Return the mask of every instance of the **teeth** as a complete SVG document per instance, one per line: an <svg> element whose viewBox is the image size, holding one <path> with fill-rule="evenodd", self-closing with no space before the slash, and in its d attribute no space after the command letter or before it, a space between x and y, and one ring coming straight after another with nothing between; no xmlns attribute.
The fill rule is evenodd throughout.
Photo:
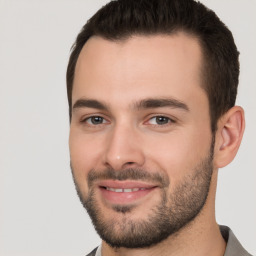
<svg viewBox="0 0 256 256"><path fill-rule="evenodd" d="M119 188L120 189L113 189L114 191L118 193L123 192L123 189Z"/></svg>
<svg viewBox="0 0 256 256"><path fill-rule="evenodd" d="M106 190L119 193L123 192L127 192L127 193L131 192L135 192L141 190L145 190L145 188L133 188L129 189L115 188L106 187Z"/></svg>
<svg viewBox="0 0 256 256"><path fill-rule="evenodd" d="M108 187L106 187L106 190L119 193L124 191L123 190L122 188L117 189Z"/></svg>
<svg viewBox="0 0 256 256"><path fill-rule="evenodd" d="M123 192L132 192L132 189L123 189Z"/></svg>

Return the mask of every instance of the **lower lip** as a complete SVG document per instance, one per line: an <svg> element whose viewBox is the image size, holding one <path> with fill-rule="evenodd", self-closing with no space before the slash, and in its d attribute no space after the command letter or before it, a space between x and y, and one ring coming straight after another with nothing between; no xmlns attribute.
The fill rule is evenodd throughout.
<svg viewBox="0 0 256 256"><path fill-rule="evenodd" d="M157 188L155 187L143 190L136 191L130 192L115 192L107 190L104 188L100 187L100 190L102 195L105 200L112 204L122 204L122 205L136 202L138 200L144 197Z"/></svg>

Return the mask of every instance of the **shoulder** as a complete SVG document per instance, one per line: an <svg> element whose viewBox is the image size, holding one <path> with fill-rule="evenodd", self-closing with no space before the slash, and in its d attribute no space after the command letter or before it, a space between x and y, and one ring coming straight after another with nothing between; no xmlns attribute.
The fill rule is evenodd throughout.
<svg viewBox="0 0 256 256"><path fill-rule="evenodd" d="M96 247L93 251L86 255L87 256L95 256L96 254L97 249Z"/></svg>
<svg viewBox="0 0 256 256"><path fill-rule="evenodd" d="M226 250L224 256L253 256L247 252L240 243L230 228L226 226L220 226L220 230L222 234L223 237L227 243Z"/></svg>

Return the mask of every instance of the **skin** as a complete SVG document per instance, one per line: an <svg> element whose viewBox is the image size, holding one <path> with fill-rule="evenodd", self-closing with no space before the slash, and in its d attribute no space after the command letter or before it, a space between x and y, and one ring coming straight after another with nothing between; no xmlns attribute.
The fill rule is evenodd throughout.
<svg viewBox="0 0 256 256"><path fill-rule="evenodd" d="M136 36L124 41L115 42L96 37L90 38L81 51L76 67L72 98L73 109L70 130L70 153L74 177L84 197L88 195L87 175L91 169L100 170L111 168L117 171L127 168L142 168L152 173L156 170L161 170L170 180L172 185L166 188L169 195L174 190L199 162L208 155L212 139L210 124L209 105L207 96L203 89L201 76L203 59L200 45L196 39L184 33L179 33L169 36L158 35L150 36ZM143 249L113 248L103 241L102 246L102 252L103 256L121 255L223 255L225 250L225 243L221 235L215 219L215 198L218 168L225 166L234 158L240 144L244 128L244 117L242 108L236 106L227 112L218 122L218 129L216 133L213 164L214 169L208 198L200 214L190 223L178 232L157 245ZM127 216L134 221L147 218L147 213L160 199L159 189L154 189L150 195L137 199L133 202L136 206ZM120 220L122 213L115 211L111 202L107 201L96 187L96 199L106 219L113 219ZM140 108L133 106L144 100L151 99L167 99L175 100L185 105L187 109L176 106L170 106L147 108ZM86 99L91 99L105 105L104 110L94 105L89 107L76 102ZM156 116L165 116L169 122L160 126L156 121ZM101 116L104 123L98 124L92 124L91 116Z"/></svg>

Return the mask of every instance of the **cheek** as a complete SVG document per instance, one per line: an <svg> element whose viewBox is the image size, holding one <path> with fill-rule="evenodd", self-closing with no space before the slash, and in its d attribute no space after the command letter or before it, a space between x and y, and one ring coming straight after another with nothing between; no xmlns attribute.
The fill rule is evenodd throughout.
<svg viewBox="0 0 256 256"><path fill-rule="evenodd" d="M77 181L78 182L82 181L86 178L89 171L94 168L97 168L97 165L99 157L100 146L98 140L94 139L91 135L90 137L85 135L78 132L76 132L71 129L70 132L69 143L71 163L72 165L74 175Z"/></svg>
<svg viewBox="0 0 256 256"><path fill-rule="evenodd" d="M175 180L176 178L179 179L185 175L190 171L208 154L211 142L211 137L209 132L204 132L191 129L192 130L187 129L186 132L181 131L177 131L163 136L152 137L148 141L149 144L147 146L148 150L146 154L151 161L157 166L167 172L171 179Z"/></svg>

